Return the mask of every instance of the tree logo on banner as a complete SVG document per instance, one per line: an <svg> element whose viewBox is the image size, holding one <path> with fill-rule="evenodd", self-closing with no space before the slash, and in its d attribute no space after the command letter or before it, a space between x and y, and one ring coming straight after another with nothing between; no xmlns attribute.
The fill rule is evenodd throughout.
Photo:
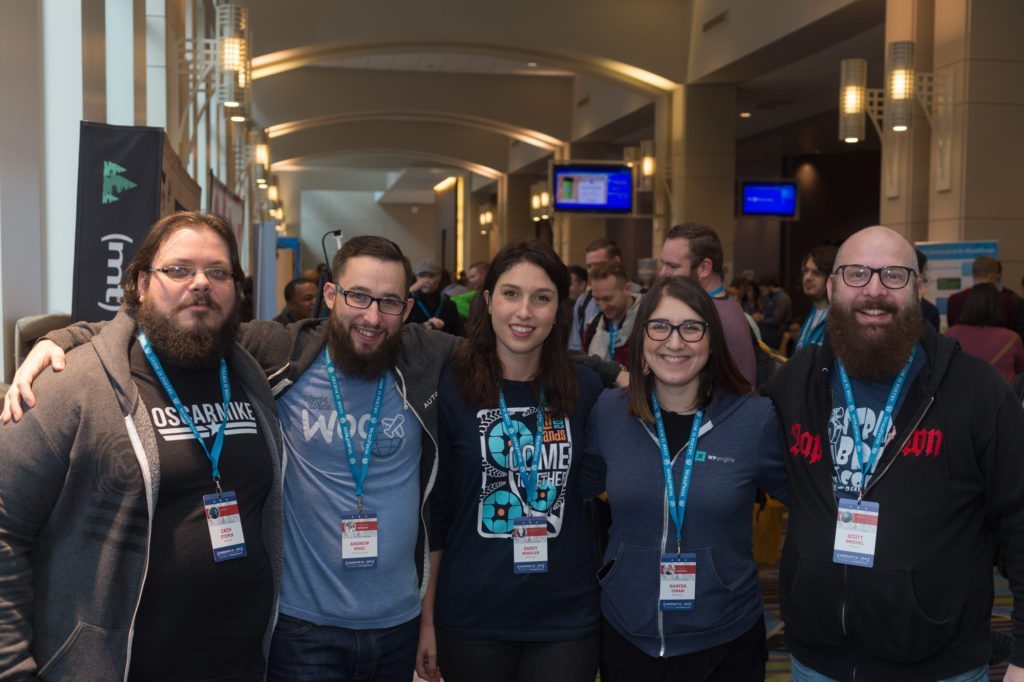
<svg viewBox="0 0 1024 682"><path fill-rule="evenodd" d="M109 204L119 200L117 195L134 188L138 186L136 183L121 175L126 169L114 162L105 160L103 170L102 203Z"/></svg>

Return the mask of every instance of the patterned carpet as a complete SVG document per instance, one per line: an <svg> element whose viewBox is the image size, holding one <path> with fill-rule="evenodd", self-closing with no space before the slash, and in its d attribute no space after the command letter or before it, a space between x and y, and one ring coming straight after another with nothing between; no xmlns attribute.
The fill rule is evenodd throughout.
<svg viewBox="0 0 1024 682"><path fill-rule="evenodd" d="M770 652L766 678L767 682L787 682L791 679L789 653L784 640L784 624L780 618L778 598L778 566L760 567L760 578L765 604L765 615L769 647ZM997 573L993 572L995 595L992 617L992 629L1009 634L1012 630L1011 614L1012 606L1012 599L1007 580ZM1001 681L1006 669L1006 664L989 667L990 679L994 682Z"/></svg>

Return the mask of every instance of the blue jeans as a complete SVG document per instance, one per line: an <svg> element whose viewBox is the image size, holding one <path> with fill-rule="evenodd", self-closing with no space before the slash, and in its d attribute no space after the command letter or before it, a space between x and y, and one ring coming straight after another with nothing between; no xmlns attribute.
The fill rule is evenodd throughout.
<svg viewBox="0 0 1024 682"><path fill-rule="evenodd" d="M832 678L823 675L800 663L795 657L791 656L792 682L837 682ZM935 682L989 682L988 666L986 665L955 676L941 679Z"/></svg>
<svg viewBox="0 0 1024 682"><path fill-rule="evenodd" d="M419 635L419 617L400 625L389 628L357 630L319 625L281 614L273 634L268 665L268 682L410 682L414 671Z"/></svg>

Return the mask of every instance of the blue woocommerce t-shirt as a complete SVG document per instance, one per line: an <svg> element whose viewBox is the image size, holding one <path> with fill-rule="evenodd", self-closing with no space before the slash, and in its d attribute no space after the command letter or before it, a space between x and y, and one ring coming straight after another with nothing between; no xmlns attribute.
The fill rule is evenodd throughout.
<svg viewBox="0 0 1024 682"><path fill-rule="evenodd" d="M851 431L848 410L842 384L837 367L832 373L831 388L833 396L833 407L827 427L834 467L833 481L836 498L856 498L860 492L863 476L858 458L854 453L854 439ZM880 381L858 379L851 376L850 380L862 433L863 459L867 464L874 441L877 436L876 430L895 378ZM925 365L925 349L918 343L915 358L895 407L884 442L886 446L895 435L895 421L906 395L916 376ZM868 480L875 474L882 456L880 452L869 473Z"/></svg>
<svg viewBox="0 0 1024 682"><path fill-rule="evenodd" d="M405 405L392 372L388 372L375 444L364 486L363 509L378 512L378 560L376 569L346 569L342 566L340 521L343 514L355 512L355 484L349 466L322 352L278 403L287 458L284 480L284 568L280 607L282 614L324 625L354 629L384 628L402 624L419 615L420 603L415 551L419 527L419 479L422 429L417 418ZM337 373L354 447L361 454L378 381L353 378Z"/></svg>

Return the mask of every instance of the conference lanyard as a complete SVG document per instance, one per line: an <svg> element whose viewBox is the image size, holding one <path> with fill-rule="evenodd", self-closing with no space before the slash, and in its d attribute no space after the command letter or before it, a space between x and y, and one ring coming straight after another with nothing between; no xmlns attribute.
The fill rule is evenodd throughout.
<svg viewBox="0 0 1024 682"><path fill-rule="evenodd" d="M325 347L324 351L327 374L331 387L346 454L355 484L355 492L357 503L357 512L362 512L363 489L373 449L386 381L386 372L378 379L375 396L364 441L362 458L357 458L349 426L335 367L330 356L329 350Z"/></svg>
<svg viewBox="0 0 1024 682"><path fill-rule="evenodd" d="M157 376L166 394L174 406L183 422L188 426L211 463L213 479L216 485L217 492L221 493L219 462L223 447L226 425L229 418L229 404L231 395L226 362L221 358L219 371L223 405L223 419L217 432L212 449L208 448L198 430L187 409L171 384L163 367L152 348L144 331L139 331L138 338L140 345L150 365Z"/></svg>
<svg viewBox="0 0 1024 682"><path fill-rule="evenodd" d="M668 444L660 405L655 392L653 390L651 397L663 467L669 512L676 529L677 554L681 554L681 542L683 525L699 433L702 425L703 409L698 409L695 413L685 454L684 467L677 495L674 485L672 470L672 459Z"/></svg>
<svg viewBox="0 0 1024 682"><path fill-rule="evenodd" d="M609 359L614 361L615 355L615 349L618 331L613 320L608 319L609 339Z"/></svg>
<svg viewBox="0 0 1024 682"><path fill-rule="evenodd" d="M724 285L720 285L720 286L713 290L708 293L709 297L714 298L724 292Z"/></svg>
<svg viewBox="0 0 1024 682"><path fill-rule="evenodd" d="M435 313L431 315L423 300L417 295L416 300L417 304L427 318L428 319L436 318L440 316L443 305L443 296L439 296L439 302Z"/></svg>
<svg viewBox="0 0 1024 682"><path fill-rule="evenodd" d="M827 306L819 310L816 306L813 311L805 320L802 326L799 334L796 348L799 350L809 344L820 344L822 340L824 332L824 322L827 316L828 309Z"/></svg>
<svg viewBox="0 0 1024 682"><path fill-rule="evenodd" d="M858 461L862 474L860 486L859 500L863 498L866 482L885 441L895 406L914 360L917 349L915 345L906 364L895 380L889 393L883 413L878 421L868 461L866 467L863 458L863 443L859 420L853 394L851 383L842 360L837 361L837 366L845 397L848 417Z"/></svg>
<svg viewBox="0 0 1024 682"><path fill-rule="evenodd" d="M534 442L533 457L528 470L521 444L514 428L504 395L503 390L499 390L499 408L505 433L510 440L513 453L513 460L520 473L520 478L526 490L526 501L528 515L536 500L539 468L542 457L543 431L545 420L545 405L543 388L540 394L540 400L537 409L537 424L534 435Z"/></svg>

